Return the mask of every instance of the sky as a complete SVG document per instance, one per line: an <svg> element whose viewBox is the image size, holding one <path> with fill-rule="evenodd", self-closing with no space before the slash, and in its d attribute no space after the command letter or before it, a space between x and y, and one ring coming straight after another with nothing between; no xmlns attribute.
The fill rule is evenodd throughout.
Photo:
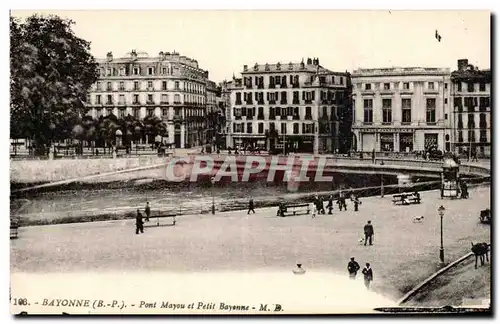
<svg viewBox="0 0 500 324"><path fill-rule="evenodd" d="M468 58L470 63L482 69L490 67L490 11L374 11L342 11L338 10L296 11L289 10L273 11L169 11L165 10L143 11L134 10L110 11L94 10L53 11L39 10L43 14L53 14L72 19L75 23L73 29L76 35L91 42L91 53L96 57L105 57L110 50L115 57L122 56L134 49L146 52L155 57L160 51L169 52L174 51L197 60L201 68L209 71L210 79L217 82L232 78L233 73L238 77L245 64L251 66L255 64L299 62L308 57L318 57L322 66L335 71L352 71L358 68L371 68L401 66L439 67L456 69L457 59ZM11 14L16 17L25 18L36 11L13 10ZM442 37L440 43L435 38L436 29Z"/></svg>

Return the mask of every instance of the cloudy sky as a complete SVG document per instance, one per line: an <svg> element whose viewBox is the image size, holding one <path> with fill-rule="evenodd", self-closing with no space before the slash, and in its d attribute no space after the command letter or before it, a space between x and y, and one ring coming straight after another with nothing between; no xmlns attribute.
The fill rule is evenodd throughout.
<svg viewBox="0 0 500 324"><path fill-rule="evenodd" d="M156 56L159 51L175 51L199 61L200 67L209 71L211 79L217 82L231 78L234 73L238 76L244 64L286 62L299 62L302 58L319 57L321 65L333 70L342 71L363 68L402 66L446 67L454 69L458 58L468 58L471 63L483 68L490 68L490 13L485 11L315 11L95 11L37 11L44 14L55 14L73 20L76 35L91 42L91 53L97 57L104 57L108 51L112 51L115 57L124 55L133 48ZM33 11L11 11L13 16L24 18L34 13ZM442 37L440 43L434 38L436 29Z"/></svg>

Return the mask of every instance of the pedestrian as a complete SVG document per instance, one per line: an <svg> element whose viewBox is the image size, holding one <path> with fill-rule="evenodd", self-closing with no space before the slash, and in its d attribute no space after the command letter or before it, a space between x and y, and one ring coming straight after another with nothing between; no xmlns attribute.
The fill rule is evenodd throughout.
<svg viewBox="0 0 500 324"><path fill-rule="evenodd" d="M372 163L375 163L376 156L375 153L375 149L373 149L372 152Z"/></svg>
<svg viewBox="0 0 500 324"><path fill-rule="evenodd" d="M370 263L366 263L366 265L362 272L364 276L364 283L367 289L369 290L370 288L371 281L373 281L373 272L370 266Z"/></svg>
<svg viewBox="0 0 500 324"><path fill-rule="evenodd" d="M346 212L347 210L346 199L344 195L341 200L342 206L340 207L343 207Z"/></svg>
<svg viewBox="0 0 500 324"><path fill-rule="evenodd" d="M143 217L139 209L137 209L136 224L136 234L143 233L144 233L143 222Z"/></svg>
<svg viewBox="0 0 500 324"><path fill-rule="evenodd" d="M145 208L145 211L146 216L145 221L148 222L149 222L150 214L151 216L151 211L150 206L148 201Z"/></svg>
<svg viewBox="0 0 500 324"><path fill-rule="evenodd" d="M364 245L366 246L368 240L370 246L373 242L374 230L370 220L369 219L367 223L364 227L364 232L365 238Z"/></svg>
<svg viewBox="0 0 500 324"><path fill-rule="evenodd" d="M332 215L333 205L333 198L331 194L329 197L329 198L327 207L329 211L328 212L329 215Z"/></svg>
<svg viewBox="0 0 500 324"><path fill-rule="evenodd" d="M247 214L248 214L252 211L255 215L254 204L254 203L253 199L250 199L249 201L248 210Z"/></svg>
<svg viewBox="0 0 500 324"><path fill-rule="evenodd" d="M355 279L356 279L357 272L359 271L360 267L358 263L356 262L354 257L351 257L347 267L349 275L349 278L354 280Z"/></svg>
<svg viewBox="0 0 500 324"><path fill-rule="evenodd" d="M319 211L321 214L325 214L324 202L323 198L319 198L318 204L319 206Z"/></svg>
<svg viewBox="0 0 500 324"><path fill-rule="evenodd" d="M353 200L354 207L354 211L358 212L356 211L358 211L358 207L361 203L361 202L357 196L355 196Z"/></svg>

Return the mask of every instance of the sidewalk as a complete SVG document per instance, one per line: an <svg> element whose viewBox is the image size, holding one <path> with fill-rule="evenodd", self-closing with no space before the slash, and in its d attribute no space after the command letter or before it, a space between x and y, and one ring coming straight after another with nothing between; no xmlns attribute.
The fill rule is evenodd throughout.
<svg viewBox="0 0 500 324"><path fill-rule="evenodd" d="M176 227L145 227L145 234L135 235L134 220L127 220L19 228L20 239L11 241L11 268L13 272L69 272L93 270L148 271L250 271L254 269L289 269L296 263L303 263L305 268L332 271L344 274L347 262L353 255L362 266L364 262L370 262L375 273L374 290L398 298L437 269L439 261L439 217L436 209L442 204L446 209L444 220L445 261L451 261L470 251L470 241L490 241L490 227L478 223L479 210L490 206L490 187L471 188L471 200L441 200L437 191L422 193L423 204L410 206L394 206L390 196L365 198L357 214L349 203L347 212L334 211L334 215L320 215L313 219L309 216L276 217L276 208L258 209L256 214L247 215L245 211L185 216L179 217ZM375 245L366 247L358 243L362 235L362 229L367 220L372 220L375 230ZM424 223L412 222L415 216L424 216Z"/></svg>

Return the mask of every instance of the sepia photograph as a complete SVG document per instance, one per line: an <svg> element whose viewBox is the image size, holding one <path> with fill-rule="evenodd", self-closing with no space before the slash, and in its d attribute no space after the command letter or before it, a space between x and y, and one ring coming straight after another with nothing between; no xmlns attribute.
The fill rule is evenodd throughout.
<svg viewBox="0 0 500 324"><path fill-rule="evenodd" d="M9 296L10 314L17 316L46 315L401 315L492 314L492 132L491 11L481 10L28 10L10 11L10 85L9 167L10 187Z"/></svg>

